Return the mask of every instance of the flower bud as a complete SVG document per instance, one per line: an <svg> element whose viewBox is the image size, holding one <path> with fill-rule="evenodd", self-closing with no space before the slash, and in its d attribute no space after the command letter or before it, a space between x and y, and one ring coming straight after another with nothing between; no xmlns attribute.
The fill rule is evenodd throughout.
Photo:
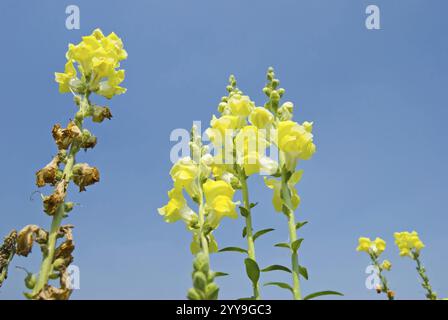
<svg viewBox="0 0 448 320"><path fill-rule="evenodd" d="M65 212L68 213L72 211L74 207L75 204L72 202L67 202L64 204L65 208Z"/></svg>
<svg viewBox="0 0 448 320"><path fill-rule="evenodd" d="M35 286L37 279L35 274L31 273L27 273L27 275L24 281L25 282L25 286L29 289L32 290Z"/></svg>
<svg viewBox="0 0 448 320"><path fill-rule="evenodd" d="M205 291L206 299L211 300L215 300L218 298L219 288L215 283L209 283L206 287Z"/></svg>
<svg viewBox="0 0 448 320"><path fill-rule="evenodd" d="M273 90L270 94L270 99L275 102L278 102L280 100L280 96L278 92L275 90Z"/></svg>
<svg viewBox="0 0 448 320"><path fill-rule="evenodd" d="M198 290L203 291L205 290L207 284L207 280L206 277L203 272L198 271L194 273L193 278L193 282L194 288Z"/></svg>
<svg viewBox="0 0 448 320"><path fill-rule="evenodd" d="M187 297L190 300L202 300L201 295L196 289L192 288L188 290Z"/></svg>
<svg viewBox="0 0 448 320"><path fill-rule="evenodd" d="M79 163L81 164L76 164L73 168L73 174L72 178L74 183L79 186L81 192L86 190L85 187L93 184L97 182L99 182L100 178L98 169L95 167L90 167L88 164L84 163Z"/></svg>

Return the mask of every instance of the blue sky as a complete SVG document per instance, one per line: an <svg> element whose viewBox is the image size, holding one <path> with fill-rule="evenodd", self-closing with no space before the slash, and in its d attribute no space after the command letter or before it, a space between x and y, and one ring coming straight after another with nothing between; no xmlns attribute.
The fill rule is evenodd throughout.
<svg viewBox="0 0 448 320"><path fill-rule="evenodd" d="M389 243L385 255L394 264L388 279L398 298L424 298L412 261L399 257L393 242L393 231L418 230L425 244L423 259L435 290L442 296L448 296L447 206L448 172L446 85L448 79L447 4L444 0L372 1L327 0L291 1L123 1L34 1L7 0L0 3L1 61L1 124L0 128L2 183L0 187L0 236L27 224L50 225L50 218L43 213L38 195L29 198L35 190L34 173L49 161L56 150L49 131L55 122L64 123L75 113L71 97L59 94L52 73L63 70L67 45L99 26L106 34L114 30L124 41L129 57L122 65L128 74L124 83L129 92L110 101L114 119L100 125L88 123L88 127L99 139L97 147L77 159L99 167L102 181L82 194L71 192L69 198L81 203L66 221L75 225L75 263L81 270L81 288L71 296L77 299L182 299L191 284L190 236L181 223L168 225L158 216L156 208L164 204L170 187L169 134L174 128L189 128L195 119L207 124L224 92L228 75L234 72L241 88L260 105L265 101L262 92L267 66L274 66L286 92L286 99L295 102L297 121L312 120L318 152L312 160L301 164L306 173L297 188L303 201L297 212L298 219L311 221L302 231L301 263L308 268L310 279L302 284L305 294L324 289L339 290L352 299L378 299L377 294L365 288L367 256L355 251L358 236L382 237ZM251 198L260 202L254 213L255 230L273 226L277 230L256 241L259 265L288 264L288 252L272 245L287 240L286 219L272 210L270 192L259 177L250 177ZM223 253L212 257L213 269L230 273L230 277L220 279L221 297L231 299L248 296L252 291L244 272L243 256L235 253ZM241 237L242 219L224 221L215 236L221 246L246 245ZM0 291L0 299L22 298L24 273L12 267L9 278ZM374 3L381 8L381 30L369 31L364 27L365 7ZM65 29L65 6L76 3L81 9L81 30ZM37 272L41 254L36 246L30 258L16 258L12 264ZM289 298L289 294L278 288L268 287L261 290L264 298ZM263 281L290 281L286 275L274 272L263 276Z"/></svg>

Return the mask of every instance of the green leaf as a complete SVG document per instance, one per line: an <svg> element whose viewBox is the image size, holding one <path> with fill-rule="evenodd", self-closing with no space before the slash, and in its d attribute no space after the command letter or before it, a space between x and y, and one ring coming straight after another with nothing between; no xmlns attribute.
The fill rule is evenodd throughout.
<svg viewBox="0 0 448 320"><path fill-rule="evenodd" d="M265 283L264 286L276 286L281 288L286 289L292 292L293 292L293 290L291 286L289 284L281 282L267 282L269 283Z"/></svg>
<svg viewBox="0 0 448 320"><path fill-rule="evenodd" d="M247 250L243 249L244 248L234 247L226 247L221 249L217 252L234 252L247 253Z"/></svg>
<svg viewBox="0 0 448 320"><path fill-rule="evenodd" d="M318 292L317 292L310 294L305 297L304 296L304 300L309 300L320 296L329 295L336 295L343 296L343 294L335 291L320 291Z"/></svg>
<svg viewBox="0 0 448 320"><path fill-rule="evenodd" d="M266 228L268 229L264 229L259 231L254 234L253 239L254 241L259 237L264 234L268 233L275 230L276 229L270 228Z"/></svg>
<svg viewBox="0 0 448 320"><path fill-rule="evenodd" d="M252 259L250 258L246 258L244 262L245 262L246 268L246 272L249 278L254 284L258 282L260 275L260 270L257 263Z"/></svg>
<svg viewBox="0 0 448 320"><path fill-rule="evenodd" d="M254 203L250 203L250 208L253 208L258 205L258 202Z"/></svg>
<svg viewBox="0 0 448 320"><path fill-rule="evenodd" d="M230 274L223 272L215 272L214 276L216 277L220 277L227 276Z"/></svg>
<svg viewBox="0 0 448 320"><path fill-rule="evenodd" d="M302 266L299 266L299 274L303 276L307 281L308 279L308 272L306 268Z"/></svg>
<svg viewBox="0 0 448 320"><path fill-rule="evenodd" d="M253 297L249 297L239 298L236 300L256 300L255 297L251 296Z"/></svg>
<svg viewBox="0 0 448 320"><path fill-rule="evenodd" d="M291 270L288 268L284 266L280 265L271 265L261 270L262 272L277 271L283 271L291 273Z"/></svg>
<svg viewBox="0 0 448 320"><path fill-rule="evenodd" d="M240 206L239 205L240 212L243 217L247 217L249 214L250 213L249 210L244 207Z"/></svg>
<svg viewBox="0 0 448 320"><path fill-rule="evenodd" d="M295 252L300 248L301 244L304 239L302 238L295 240L291 245L292 250Z"/></svg>
<svg viewBox="0 0 448 320"><path fill-rule="evenodd" d="M245 238L247 234L247 229L245 226L242 231L242 237Z"/></svg>
<svg viewBox="0 0 448 320"><path fill-rule="evenodd" d="M296 230L300 229L302 227L308 223L308 221L304 221L302 222L298 222L296 225Z"/></svg>
<svg viewBox="0 0 448 320"><path fill-rule="evenodd" d="M290 249L290 247L288 243L278 243L273 246L278 247L286 248Z"/></svg>

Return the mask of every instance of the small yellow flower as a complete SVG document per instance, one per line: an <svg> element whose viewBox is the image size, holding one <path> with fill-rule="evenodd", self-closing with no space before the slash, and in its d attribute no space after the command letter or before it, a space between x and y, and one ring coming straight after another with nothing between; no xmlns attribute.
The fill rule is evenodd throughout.
<svg viewBox="0 0 448 320"><path fill-rule="evenodd" d="M175 222L181 219L188 224L190 224L197 220L197 215L189 208L185 199L182 193L182 189L178 187L175 187L168 192L169 200L168 204L163 207L158 209L159 214L163 216L166 222L170 223Z"/></svg>
<svg viewBox="0 0 448 320"><path fill-rule="evenodd" d="M405 231L406 232L398 232L394 233L395 243L399 249L400 253L400 256L412 256L413 251L418 254L424 247L423 243L420 239L416 231L409 232Z"/></svg>
<svg viewBox="0 0 448 320"><path fill-rule="evenodd" d="M277 212L281 212L282 210L283 203L281 195L281 181L275 179L271 179L265 178L264 180L267 187L273 190L273 196L272 201L274 208ZM294 172L288 182L288 186L292 195L291 197L293 208L291 209L295 210L300 203L300 197L297 192L295 186L301 179L304 170Z"/></svg>
<svg viewBox="0 0 448 320"><path fill-rule="evenodd" d="M288 120L290 121L280 121L278 124L278 134L277 141L279 149L295 158L299 158L305 160L310 159L315 152L316 148L313 142L313 134L309 131L311 127L308 123L306 126L300 125L298 123Z"/></svg>
<svg viewBox="0 0 448 320"><path fill-rule="evenodd" d="M248 96L241 96L240 94L236 94L232 96L231 97L228 102L228 106L232 115L241 117L245 117L249 116L249 115L254 108L254 104L250 99Z"/></svg>
<svg viewBox="0 0 448 320"><path fill-rule="evenodd" d="M391 262L388 260L384 260L381 265L381 268L385 270L390 271L392 266Z"/></svg>
<svg viewBox="0 0 448 320"><path fill-rule="evenodd" d="M386 242L382 239L377 237L374 241L370 240L370 238L364 237L360 237L358 240L358 247L355 249L358 251L363 251L367 253L372 253L378 256L386 249Z"/></svg>
<svg viewBox="0 0 448 320"><path fill-rule="evenodd" d="M174 182L174 186L181 188L186 188L185 189L191 197L195 197L198 193L198 187L196 181L195 181L199 173L198 165L189 157L184 157L176 162L171 169L170 174Z"/></svg>
<svg viewBox="0 0 448 320"><path fill-rule="evenodd" d="M226 140L226 136L228 140L232 140L227 137L233 137L234 131L238 126L239 120L237 116L228 115L224 115L219 118L213 115L212 119L210 123L211 128L206 129L206 133L209 138L214 144L215 146L220 147L224 147Z"/></svg>
<svg viewBox="0 0 448 320"><path fill-rule="evenodd" d="M55 80L59 85L59 92L61 93L65 93L70 92L70 82L72 79L76 79L77 73L72 60L68 60L65 66L65 72L63 73L55 73Z"/></svg>
<svg viewBox="0 0 448 320"><path fill-rule="evenodd" d="M222 218L226 216L233 218L237 218L236 205L232 200L235 191L227 182L220 180L216 181L209 179L203 184L203 188L207 206L210 210L207 216L207 220L210 225L214 228L218 226Z"/></svg>
<svg viewBox="0 0 448 320"><path fill-rule="evenodd" d="M263 107L255 107L251 113L250 112L249 119L250 123L260 129L265 129L269 127L273 122L274 118L273 114Z"/></svg>

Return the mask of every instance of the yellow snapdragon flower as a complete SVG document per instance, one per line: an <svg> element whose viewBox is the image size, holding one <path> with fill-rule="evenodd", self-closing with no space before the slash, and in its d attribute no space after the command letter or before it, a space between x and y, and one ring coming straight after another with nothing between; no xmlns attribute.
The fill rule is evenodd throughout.
<svg viewBox="0 0 448 320"><path fill-rule="evenodd" d="M229 115L224 115L219 118L213 115L212 119L210 122L210 128L206 129L206 133L209 138L214 144L215 146L220 147L224 146L225 142L226 136L232 137L234 132L238 127L239 122L239 118L237 116Z"/></svg>
<svg viewBox="0 0 448 320"><path fill-rule="evenodd" d="M252 102L248 96L237 94L233 94L230 98L227 104L230 111L232 115L241 117L245 117L249 116L249 115L254 108L255 106L254 102Z"/></svg>
<svg viewBox="0 0 448 320"><path fill-rule="evenodd" d="M273 190L273 196L272 201L274 208L277 212L281 212L282 210L283 203L281 195L281 181L276 179L272 179L264 178L265 183L267 187ZM303 169L298 171L294 172L287 183L291 193L291 201L293 206L292 210L296 209L300 203L300 197L297 192L295 185L301 180L303 173Z"/></svg>
<svg viewBox="0 0 448 320"><path fill-rule="evenodd" d="M127 59L127 53L123 48L123 44L120 38L113 32L106 37L103 34L100 29L95 29L92 34L88 36L84 36L79 44L70 44L66 55L67 61L66 68L64 73L55 73L55 81L60 84L60 92L69 92L72 79L77 81L74 64L75 62L82 76L79 83L73 83L73 89L78 89L89 90L110 99L114 96L126 92L125 88L118 86L124 79L124 70L115 70L120 67L120 61Z"/></svg>
<svg viewBox="0 0 448 320"><path fill-rule="evenodd" d="M363 251L367 253L373 253L377 255L377 256L381 255L381 253L385 251L386 247L386 242L382 239L378 237L373 241L366 237L360 237L358 241L358 246L356 250L359 251Z"/></svg>
<svg viewBox="0 0 448 320"><path fill-rule="evenodd" d="M190 224L197 221L197 215L192 209L188 207L186 200L182 193L182 189L178 187L175 187L168 192L169 202L163 207L158 209L159 214L163 216L166 222L170 223L175 222L181 219L186 223Z"/></svg>
<svg viewBox="0 0 448 320"><path fill-rule="evenodd" d="M250 175L261 172L268 174L272 174L276 172L278 165L275 161L265 156L266 149L269 143L268 142L264 130L259 130L257 126L253 125L249 125L242 128L238 133L235 138L237 161L237 163L243 167L246 175Z"/></svg>
<svg viewBox="0 0 448 320"><path fill-rule="evenodd" d="M206 201L207 207L209 211L207 217L207 221L214 229L218 226L222 218L226 216L233 218L237 218L236 205L233 201L234 190L231 185L226 182L222 180L216 181L209 179L203 184L203 189Z"/></svg>
<svg viewBox="0 0 448 320"><path fill-rule="evenodd" d="M61 93L65 93L70 92L70 81L78 79L77 78L77 73L72 60L69 60L65 65L65 69L64 73L55 73L55 80L59 85L59 92Z"/></svg>
<svg viewBox="0 0 448 320"><path fill-rule="evenodd" d="M293 121L287 120L289 121L280 121L278 124L278 131L277 142L279 149L294 158L299 158L305 160L309 160L316 151L316 147L313 141L313 136L311 132L312 127L307 122L306 125L301 125Z"/></svg>
<svg viewBox="0 0 448 320"><path fill-rule="evenodd" d="M406 232L398 232L394 233L395 243L398 247L400 251L400 256L412 256L413 251L419 254L420 250L424 248L425 245L423 243L420 239L416 231L409 232L405 231Z"/></svg>
<svg viewBox="0 0 448 320"><path fill-rule="evenodd" d="M260 129L267 129L273 123L274 119L274 117L272 113L265 108L263 107L255 107L249 116L249 122L253 125Z"/></svg>
<svg viewBox="0 0 448 320"><path fill-rule="evenodd" d="M176 162L173 166L170 172L173 181L175 186L181 188L185 188L185 189L191 197L195 197L198 193L198 187L196 181L196 179L199 173L199 169L196 163L189 157L184 157Z"/></svg>

